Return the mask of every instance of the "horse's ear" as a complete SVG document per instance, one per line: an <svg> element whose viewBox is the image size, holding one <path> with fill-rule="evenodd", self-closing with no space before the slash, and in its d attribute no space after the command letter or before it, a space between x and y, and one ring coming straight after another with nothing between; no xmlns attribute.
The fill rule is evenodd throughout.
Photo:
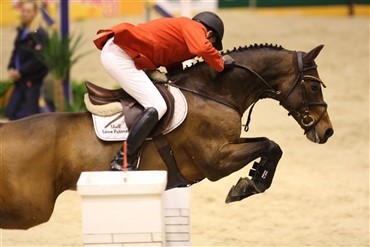
<svg viewBox="0 0 370 247"><path fill-rule="evenodd" d="M320 45L316 47L306 54L305 54L304 58L309 61L313 61L318 55L324 46L325 45Z"/></svg>

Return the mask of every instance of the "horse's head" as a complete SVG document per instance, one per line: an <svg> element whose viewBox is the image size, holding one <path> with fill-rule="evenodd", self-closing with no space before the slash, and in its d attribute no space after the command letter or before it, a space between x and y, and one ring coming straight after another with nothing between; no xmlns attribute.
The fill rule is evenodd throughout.
<svg viewBox="0 0 370 247"><path fill-rule="evenodd" d="M185 85L185 87L191 88L191 92L197 94L202 97L208 98L235 109L241 115L254 103L260 99L266 97L275 98L289 112L304 130L308 139L316 143L325 143L334 132L327 111L327 105L324 101L321 89L321 85L326 87L319 77L316 64L315 59L323 47L322 45L317 47L308 53L300 52L294 52L286 50L280 46L267 45L256 45L241 47L225 52L235 60L235 69L218 74L208 66L203 63L196 66L192 66L186 73L182 73L172 78L178 84Z"/></svg>
<svg viewBox="0 0 370 247"><path fill-rule="evenodd" d="M323 44L306 53L302 52L294 52L295 64L295 72L294 79L290 81L286 81L280 85L278 90L280 91L278 98L283 107L287 109L289 113L300 125L305 132L307 138L311 141L317 143L325 143L334 133L327 111L327 105L323 98L322 90L321 86L326 87L322 80L319 77L316 64L314 60L318 55L323 47Z"/></svg>

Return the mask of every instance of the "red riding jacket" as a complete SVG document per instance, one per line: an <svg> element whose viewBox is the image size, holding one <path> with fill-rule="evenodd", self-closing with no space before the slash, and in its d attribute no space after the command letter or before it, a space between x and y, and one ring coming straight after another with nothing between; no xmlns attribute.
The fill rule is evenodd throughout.
<svg viewBox="0 0 370 247"><path fill-rule="evenodd" d="M142 24L136 26L128 23L122 23L105 30L99 30L97 33L101 35L93 41L98 49L102 49L107 40L114 36L114 43L126 52L134 61L137 69L147 69L154 70L160 66L168 68L175 66L186 60L197 56L201 57L216 70L219 72L223 70L224 66L222 57L219 53L213 46L206 36L207 30L202 24L185 17L177 18L161 18Z"/></svg>

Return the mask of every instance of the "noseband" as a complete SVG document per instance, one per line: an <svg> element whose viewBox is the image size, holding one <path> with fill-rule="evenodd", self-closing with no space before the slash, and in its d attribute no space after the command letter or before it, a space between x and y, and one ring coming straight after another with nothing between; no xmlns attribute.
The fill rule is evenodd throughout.
<svg viewBox="0 0 370 247"><path fill-rule="evenodd" d="M281 91L276 90L264 79L256 72L252 69L246 66L239 64L235 63L235 67L238 67L248 71L255 75L258 78L269 88L262 92L256 99L252 105L249 112L247 121L244 128L244 131L248 131L251 118L251 114L253 110L254 106L259 99L263 98L263 95L268 95L273 98L279 101L280 105L282 105L289 111L288 115L292 115L295 117L300 119L300 123L305 132L304 134L316 127L316 126L321 120L327 110L327 104L324 102L309 102L307 99L307 92L305 84L307 80L314 80L326 87L326 86L320 78L310 75L305 75L304 72L317 68L317 65L312 66L304 68L302 56L302 52L297 52L298 74L296 78L285 95L281 95ZM287 101L289 97L293 91L299 84L302 88L302 96L303 100L299 107L293 108ZM318 119L314 119L316 118L310 114L310 106L320 106L325 108L321 113ZM304 114L300 113L303 108Z"/></svg>

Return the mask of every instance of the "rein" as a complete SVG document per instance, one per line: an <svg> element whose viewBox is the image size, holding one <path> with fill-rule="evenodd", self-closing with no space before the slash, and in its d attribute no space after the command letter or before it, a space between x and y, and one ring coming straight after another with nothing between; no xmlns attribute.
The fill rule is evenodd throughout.
<svg viewBox="0 0 370 247"><path fill-rule="evenodd" d="M327 110L327 104L324 102L307 102L307 94L305 84L307 80L314 80L320 82L325 88L326 86L322 81L322 80L314 76L308 75L304 75L304 72L317 68L317 64L313 66L304 68L302 56L302 52L297 52L298 71L298 75L288 91L285 96L281 96L281 91L275 89L263 78L256 72L252 69L246 66L236 63L235 62L234 66L248 71L253 74L263 82L268 88L268 89L259 94L255 101L253 103L249 111L247 120L244 126L244 130L246 133L249 129L249 124L251 120L251 115L254 107L258 100L262 98L261 95L268 93L272 93L272 97L278 100L280 104L285 106L289 111L288 115L293 115L296 117L301 119L301 124L305 130L305 134L316 126L321 120L323 116ZM288 103L287 100L290 95L299 82L302 88L302 92L303 100L301 105L296 108L291 107ZM309 109L310 106L321 106L325 108L322 112L317 120L310 114ZM304 113L302 116L299 110L304 109Z"/></svg>
<svg viewBox="0 0 370 247"><path fill-rule="evenodd" d="M201 96L201 97L209 99L233 109L238 112L241 117L243 113L241 113L240 107L239 107L233 103L224 99L220 99L215 97L213 97L204 93L181 86L171 82L167 84L170 86L172 86L178 88L181 90L195 94Z"/></svg>

